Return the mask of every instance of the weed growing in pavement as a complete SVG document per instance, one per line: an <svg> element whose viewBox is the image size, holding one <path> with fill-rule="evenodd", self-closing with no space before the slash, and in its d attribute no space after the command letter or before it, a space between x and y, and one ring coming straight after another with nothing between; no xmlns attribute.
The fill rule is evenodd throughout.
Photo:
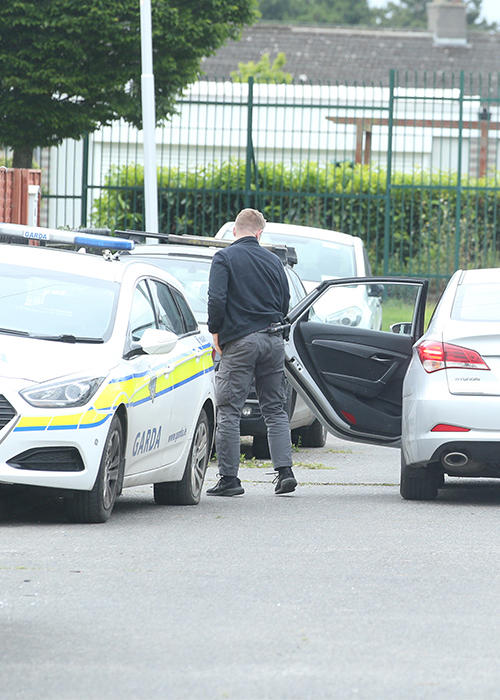
<svg viewBox="0 0 500 700"><path fill-rule="evenodd" d="M327 449L326 452L334 454L352 454L352 450L347 448L348 449L342 449L330 448L332 449Z"/></svg>
<svg viewBox="0 0 500 700"><path fill-rule="evenodd" d="M262 469L266 468L271 469L273 468L271 461L266 461L258 460L254 457L248 459L244 454L240 454L240 468L255 468Z"/></svg>
<svg viewBox="0 0 500 700"><path fill-rule="evenodd" d="M321 470L332 470L336 468L334 467L318 463L298 462L294 462L292 467L299 467L308 469Z"/></svg>

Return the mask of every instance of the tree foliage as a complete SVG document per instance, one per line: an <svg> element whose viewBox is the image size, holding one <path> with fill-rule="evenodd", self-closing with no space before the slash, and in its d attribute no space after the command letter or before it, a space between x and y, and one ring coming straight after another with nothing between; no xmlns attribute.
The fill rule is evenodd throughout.
<svg viewBox="0 0 500 700"><path fill-rule="evenodd" d="M279 52L271 65L270 60L269 53L264 53L258 62L250 61L247 63L238 63L238 71L231 71L231 77L234 82L248 82L249 77L253 77L255 82L266 83L275 83L280 84L292 82L292 75L283 70L286 62L286 56L284 52Z"/></svg>
<svg viewBox="0 0 500 700"><path fill-rule="evenodd" d="M290 21L296 23L304 22L308 23L353 25L358 24L370 24L372 16L367 0L261 0L259 9L264 20Z"/></svg>
<svg viewBox="0 0 500 700"><path fill-rule="evenodd" d="M30 167L33 147L57 145L65 138L77 138L120 117L139 128L141 124L141 45L139 0L4 0L0 4L0 144L14 149L14 167ZM157 120L161 121L174 112L176 99L183 88L199 76L201 58L215 52L228 38L237 38L243 25L251 23L258 17L256 0L157 0L152 0L153 52Z"/></svg>
<svg viewBox="0 0 500 700"><path fill-rule="evenodd" d="M427 5L433 0L399 0L395 2L391 0L384 7L374 11L375 16L377 23L381 26L422 29L427 28ZM466 8L466 19L468 25L474 25L480 28L494 28L495 24L491 25L484 21L478 22L481 12L482 0L465 0Z"/></svg>
<svg viewBox="0 0 500 700"><path fill-rule="evenodd" d="M368 4L368 0L260 0L260 11L264 20L271 20L296 23L332 24L349 25L376 25L384 27L391 27L423 29L427 27L427 16L426 5L433 0L389 0L383 7L371 9ZM465 0L467 11L467 23L478 28L491 29L498 28L495 23L488 24L485 20L478 21L481 14L482 0Z"/></svg>

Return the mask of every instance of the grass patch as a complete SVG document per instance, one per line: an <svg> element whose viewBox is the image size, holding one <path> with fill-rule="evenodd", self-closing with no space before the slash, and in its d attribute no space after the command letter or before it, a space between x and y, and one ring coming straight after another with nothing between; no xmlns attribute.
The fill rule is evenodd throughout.
<svg viewBox="0 0 500 700"><path fill-rule="evenodd" d="M297 467L309 469L320 470L326 470L335 469L335 467L331 467L320 463L298 462L294 462L293 467Z"/></svg>
<svg viewBox="0 0 500 700"><path fill-rule="evenodd" d="M257 460L255 457L249 458L245 458L245 455L241 455L239 464L240 468L243 468L272 469L273 467L272 463L268 461Z"/></svg>
<svg viewBox="0 0 500 700"><path fill-rule="evenodd" d="M409 304L399 300L391 299L383 300L383 315L382 330L386 331L390 331L390 326L395 323L404 322L412 322L414 308L413 304ZM426 305L424 329L427 329L430 319L437 302L428 299Z"/></svg>
<svg viewBox="0 0 500 700"><path fill-rule="evenodd" d="M241 468L266 469L273 470L273 464L269 461L258 460L255 458L247 458L243 455L241 455L239 465L240 469ZM297 467L314 470L326 470L335 469L335 467L328 466L321 463L313 462L308 462L294 461L293 468Z"/></svg>

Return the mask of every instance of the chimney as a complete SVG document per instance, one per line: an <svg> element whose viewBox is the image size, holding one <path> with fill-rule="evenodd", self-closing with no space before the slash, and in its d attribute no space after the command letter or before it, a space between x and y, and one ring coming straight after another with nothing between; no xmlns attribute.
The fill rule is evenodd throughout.
<svg viewBox="0 0 500 700"><path fill-rule="evenodd" d="M467 46L466 27L466 7L463 0L434 0L427 5L428 27L434 38L435 45L442 46Z"/></svg>

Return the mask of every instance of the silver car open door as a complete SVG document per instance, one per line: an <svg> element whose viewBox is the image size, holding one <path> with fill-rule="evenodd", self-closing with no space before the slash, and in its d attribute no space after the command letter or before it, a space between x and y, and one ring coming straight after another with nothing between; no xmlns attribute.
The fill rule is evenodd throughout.
<svg viewBox="0 0 500 700"><path fill-rule="evenodd" d="M286 344L286 374L291 384L310 406L320 421L335 435L354 441L397 446L401 435L401 414L403 381L412 353L413 344L424 333L424 316L428 282L423 280L387 277L325 280L289 313L290 331Z"/></svg>

